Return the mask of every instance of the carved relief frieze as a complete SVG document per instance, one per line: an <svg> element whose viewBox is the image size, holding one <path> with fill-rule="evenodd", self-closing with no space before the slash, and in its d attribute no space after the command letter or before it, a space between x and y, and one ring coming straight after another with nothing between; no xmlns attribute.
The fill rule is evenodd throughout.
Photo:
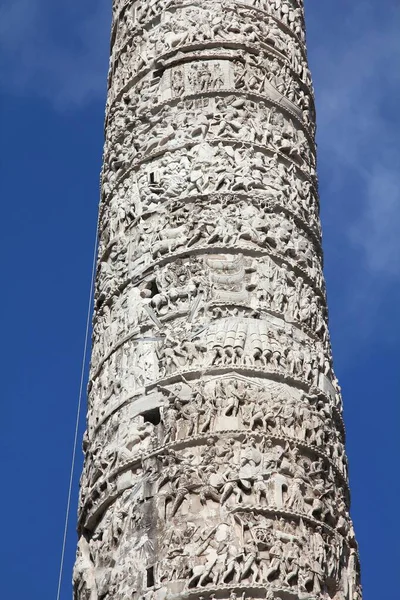
<svg viewBox="0 0 400 600"><path fill-rule="evenodd" d="M207 324L218 318L226 316L246 317L253 316L261 320L273 315L284 318L286 322L302 330L310 337L321 342L326 352L330 353L330 348L324 297L291 269L287 262L277 263L269 257L255 259L241 254L210 254L205 257L193 256L156 266L152 274L142 278L140 285L136 286L131 283L120 293L111 297L103 304L94 321L93 339L92 370L98 369L99 362L128 338L150 335L152 328L159 334L166 319L186 318L189 324L195 319L202 324Z"/></svg>
<svg viewBox="0 0 400 600"><path fill-rule="evenodd" d="M155 444L157 426L149 422L140 425L140 420L127 430L120 427L117 433L122 440L119 446L109 444L103 447L98 441L89 448L93 466L83 475L82 501L91 503L108 488L120 489L123 481L129 481L130 487L144 485L147 480L143 470L144 463L149 461L156 466L151 486L147 486L147 497L156 497L160 511L160 518L175 517L190 489L205 508L209 499L230 511L245 508L250 511L254 507L292 512L322 521L331 527L336 527L339 516L336 512L342 504L346 508L348 501L345 494L335 498L333 492L338 488L336 480L340 472L327 456L301 441L281 435L277 437L253 434L233 430L229 434L218 432L208 437L195 433L200 424L194 408L188 400L184 400L184 391L180 390L181 396L175 395L175 406L185 423L177 422L181 434L186 428L186 436L181 443L173 439L163 451L159 448L151 452ZM178 493L182 485L175 480L177 473L188 480L184 496ZM166 426L162 423L158 431L168 433ZM204 419L207 428L211 425ZM112 426L111 419L107 425ZM174 491L178 494L174 499Z"/></svg>
<svg viewBox="0 0 400 600"><path fill-rule="evenodd" d="M110 83L119 71L130 70L132 76L154 61L159 62L165 53L175 51L201 43L203 48L217 41L226 46L256 44L260 47L276 51L280 57L287 61L293 70L307 86L312 86L303 45L287 28L282 28L274 18L256 11L241 8L235 3L225 4L222 10L219 2L213 2L196 6L192 4L178 9L169 8L175 13L167 12L163 13L157 27L153 21L150 29L144 28L140 30L127 26L119 28L119 36L114 43L110 76ZM124 14L129 21L132 17L130 11Z"/></svg>
<svg viewBox="0 0 400 600"><path fill-rule="evenodd" d="M189 148L195 144L204 141L213 142L238 140L270 149L288 157L306 170L315 169L315 157L306 134L297 121L289 118L273 105L269 106L262 102L256 107L254 103L244 98L240 99L234 96L209 99L204 105L197 108L186 100L184 105L187 109L180 118L181 103L176 106L167 105L153 117L145 121L129 126L127 119L117 119L110 124L109 131L110 137L106 142L104 156L104 172L118 172L151 154L168 151L183 145Z"/></svg>
<svg viewBox="0 0 400 600"><path fill-rule="evenodd" d="M85 462L80 483L78 552L74 573L74 600L361 600L358 552L351 518L341 390L333 369L324 278L316 162L314 94L305 49L303 1L296 0L114 0L102 177L92 354L89 377L87 430L83 442Z"/></svg>
<svg viewBox="0 0 400 600"><path fill-rule="evenodd" d="M228 55L229 60L217 60L221 51L215 51L215 60L211 52L197 56L193 53L193 63L179 63L175 66L150 72L147 70L137 83L132 79L133 75L129 68L120 70L120 75L114 77L109 96L109 107L135 84L141 90L141 110L146 111L170 98L180 98L194 94L217 93L223 90L250 94L255 93L275 102L293 113L309 128L313 120L314 109L313 94L305 84L299 79L294 78L290 66L282 63L277 56L268 55L264 50L257 54L237 53Z"/></svg>
<svg viewBox="0 0 400 600"><path fill-rule="evenodd" d="M192 0L188 2L181 0L153 0L149 2L142 3L137 0L131 0L123 2L114 7L114 14L111 43L113 54L117 53L129 35L136 37L142 28L154 27L154 21L164 21L171 20L179 22L180 13L184 12L188 25L196 25L190 18L191 13L203 14L214 10L219 16L219 20L223 22L223 17L227 14L231 14L241 10L252 16L252 9L256 14L259 21L273 18L280 31L275 31L275 36L279 37L287 32L294 34L300 42L304 43L305 38L303 29L304 25L303 8L294 0L290 1L282 0L272 3L267 0L243 0L239 2L228 1ZM202 23L201 33L208 35L219 33L218 22L212 27ZM196 35L194 26L190 35ZM239 32L241 23L237 23ZM174 26L179 29L179 24Z"/></svg>
<svg viewBox="0 0 400 600"><path fill-rule="evenodd" d="M108 182L103 180L104 193L108 194L102 208L111 200L118 212L118 205L129 192L129 211L125 203L124 212L132 220L144 213L155 209L158 204L174 199L207 194L228 193L259 195L264 192L266 201L285 197L290 203L290 198L302 197L305 203L314 202L313 169L305 165L300 169L296 162L283 153L249 143L223 139L212 143L200 141L172 151L155 153L144 160L138 161L129 169L125 168L108 176ZM205 170L210 161L218 163L218 169L207 174Z"/></svg>

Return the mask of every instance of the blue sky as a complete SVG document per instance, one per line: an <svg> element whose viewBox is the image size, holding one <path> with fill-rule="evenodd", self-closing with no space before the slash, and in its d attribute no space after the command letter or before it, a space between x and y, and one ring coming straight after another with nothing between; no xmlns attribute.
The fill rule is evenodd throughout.
<svg viewBox="0 0 400 600"><path fill-rule="evenodd" d="M101 159L111 0L3 0L0 8L1 170L3 285L1 320L3 339L2 427L0 437L3 493L0 502L3 521L0 563L3 569L1 596L13 600L55 600L85 325L93 242L97 216L98 188ZM396 586L391 575L398 572L400 531L397 518L400 407L399 397L400 277L399 273L400 179L400 117L398 109L400 88L400 6L397 0L307 0L309 56L317 95L319 163L325 258L335 365L344 393L354 519L361 550L365 599L394 598ZM61 599L71 599L70 583L75 550L75 513L80 465L77 468Z"/></svg>

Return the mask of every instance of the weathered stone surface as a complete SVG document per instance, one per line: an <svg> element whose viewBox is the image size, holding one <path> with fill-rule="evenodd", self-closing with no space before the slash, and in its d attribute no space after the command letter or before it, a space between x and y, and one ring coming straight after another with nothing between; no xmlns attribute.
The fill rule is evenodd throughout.
<svg viewBox="0 0 400 600"><path fill-rule="evenodd" d="M114 1L99 231L100 237L84 469L81 480L78 553L74 574L75 600L192 599L361 600L357 546L349 513L348 475L340 388L333 371L323 273L315 142L315 116L312 84L306 57L302 0L170 0Z"/></svg>

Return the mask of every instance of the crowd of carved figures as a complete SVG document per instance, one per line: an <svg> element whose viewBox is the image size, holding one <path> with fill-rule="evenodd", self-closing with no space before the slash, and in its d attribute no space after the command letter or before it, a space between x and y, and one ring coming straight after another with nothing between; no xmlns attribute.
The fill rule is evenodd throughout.
<svg viewBox="0 0 400 600"><path fill-rule="evenodd" d="M118 449L132 459L136 459L152 449L190 437L214 434L225 428L289 440L293 440L326 456L343 476L347 476L347 462L344 452L344 434L338 411L315 389L312 394L303 392L289 394L290 390L287 385L261 381L256 385L244 377L220 378L208 382L202 381L190 385L183 376L180 383L168 388L160 386L159 408L155 409L157 425L139 416L131 416L128 409L104 422L96 436L97 452L92 452L92 469L99 460L98 451L102 454L100 464L115 464L114 452ZM118 445L109 447L108 442L115 435Z"/></svg>
<svg viewBox="0 0 400 600"><path fill-rule="evenodd" d="M218 596L231 600L263 598L270 600L289 597L314 598L329 589L332 597L341 598L346 597L335 593L339 586L346 590L346 595L357 593L358 584L352 573L358 563L354 548L349 547L338 537L320 527L310 528L301 519L283 520L278 517L258 515L250 521L247 513L237 513L214 527L207 526L195 519L186 523L185 530L178 531L173 526L163 529L159 549L166 558L141 572L139 568L143 563L143 556L151 555L155 550L147 534L132 539L132 545L120 548L119 540L125 535L134 518L129 512L130 524L126 524L130 501L128 494L120 500L117 514L107 516L89 544L83 538L79 551L86 570L84 583L95 586L98 597L122 599L136 590L145 588L149 579L159 586L165 585L178 591L183 580L188 580L188 592L199 590L198 594L189 596L195 598L217 598L208 589L219 591ZM143 593L142 598L157 598L156 592L152 590ZM103 560L105 546L109 555L118 559ZM92 564L98 564L97 577L90 569ZM299 596L286 595L297 591ZM269 587L265 591L265 581Z"/></svg>
<svg viewBox="0 0 400 600"><path fill-rule="evenodd" d="M268 257L256 260L239 255L233 255L230 260L222 260L222 256L202 259L195 256L189 260L181 259L155 268L151 275L142 280L139 286L131 285L111 303L105 303L97 313L94 324L94 350L91 361L94 366L131 333L142 331L155 325L146 309L151 310L158 319L162 319L171 312L189 315L196 308L197 323L206 324L218 317L256 315L265 317L268 313L283 317L296 328L301 328L321 341L326 353L330 352L329 338L326 321L327 315L323 297L307 284L301 276L296 276L285 262L278 264Z"/></svg>
<svg viewBox="0 0 400 600"><path fill-rule="evenodd" d="M166 449L161 453L150 455L162 436L164 445L197 436L200 429L209 429L207 416L202 424L189 399L205 393L206 386L198 385L196 390L185 384L190 390L189 394L179 386L164 392L167 400L159 426L136 418L127 423L116 420L110 426L117 435L118 445L104 450L106 439L100 433L95 447L91 449L91 473L86 474L86 481L101 491L116 492L116 505L113 511L106 511L93 536L93 553L108 540L111 554L123 553L124 535L131 526L142 526L141 532L131 544L130 562L141 578L146 570L137 568L144 562L152 565L153 575L158 583L177 581L182 589L234 584L272 584L278 588L320 593L328 587L336 593L342 575L349 585L348 574L340 571L348 559L356 557L354 534L348 515L348 500L329 460L312 453L305 443L313 424L305 416L297 444L283 441L284 433L266 437L255 433L207 435L197 446L186 445L183 450ZM239 413L246 382L240 378L214 381L214 396L224 396L225 417L234 419ZM157 563L146 517L151 512L153 521L157 513L158 550L164 559ZM328 410L321 398L302 396L298 410L316 411ZM126 491L116 483L104 481L131 468L131 484ZM203 525L219 505L221 517L217 524ZM281 421L288 426L296 420L294 414L282 416ZM276 386L274 390L277 400L283 391ZM91 558L97 566L103 555ZM232 402L233 394L237 395L238 403ZM148 543L147 550L139 545ZM251 556L251 565L245 562Z"/></svg>
<svg viewBox="0 0 400 600"><path fill-rule="evenodd" d="M150 36L156 37L153 33L158 32L158 43L161 48L174 48L197 41L205 42L216 39L219 35L225 40L229 39L232 34L240 37L245 43L258 42L269 44L283 52L283 58L287 56L291 59L294 53L293 46L304 60L304 69L308 68L304 56L304 45L301 36L293 35L293 30L287 27L281 27L282 21L278 25L275 13L263 15L264 19L259 19L255 10L261 6L251 7L242 2L237 2L226 0L212 2L208 0L201 2L182 2L170 0L167 9L157 15L141 17L138 10L128 3L119 20L119 25L113 38L113 50L112 61L113 65L119 59L121 50L127 45L140 47L146 54L146 64L151 63L152 38L147 36L150 29ZM132 44L132 27L136 29L135 43ZM156 23L150 21L156 16Z"/></svg>
<svg viewBox="0 0 400 600"><path fill-rule="evenodd" d="M203 14L210 10L214 9L219 18L216 23L211 23L204 18L198 22L189 20L187 25L193 35L206 35L203 42L210 38L206 34L224 33L225 28L218 26L226 14L232 15L231 21L237 23L238 31L228 30L236 33L243 31L242 35L245 40L252 37L252 31L242 30L240 21L234 16L238 13L251 13L253 18L249 21L253 27L264 27L268 25L273 31L270 42L274 46L281 44L279 48L285 54L290 54L290 39L285 44L280 41L286 39L287 30L295 34L295 40L303 44L305 40L304 29L304 18L302 6L294 0L278 0L274 2L269 0L248 0L236 1L222 0L213 2L206 0L202 2L178 0L151 0L144 2L132 0L114 3L113 38L112 59L117 55L122 47L133 38L138 40L138 46L142 41L143 29L147 29L147 24L152 25L151 20L160 19L166 14L177 11L182 7L187 6L189 11L198 13L199 7L203 9ZM180 19L179 12L177 18L172 20L172 28L179 31ZM268 14L261 15L254 10L261 10ZM146 50L149 43L146 37ZM200 33L195 33L198 27Z"/></svg>
<svg viewBox="0 0 400 600"><path fill-rule="evenodd" d="M313 169L308 167L300 169L288 154L273 148L267 148L242 140L227 140L217 138L210 143L206 141L193 142L187 147L181 145L172 150L167 145L163 153L157 152L147 160L140 160L136 163L127 163L123 160L116 160L114 167L109 170L103 180L104 191L107 195L112 192L111 206L115 195L117 199L125 195L127 186L137 190L137 196L141 197L132 208L134 216L138 216L156 205L168 200L192 195L228 192L245 192L259 195L261 190L265 191L266 199L284 198L289 200L291 186L298 177L300 180L296 187L297 194L306 198L309 194L313 194ZM218 171L209 170L209 166L216 161L218 165Z"/></svg>
<svg viewBox="0 0 400 600"><path fill-rule="evenodd" d="M79 510L79 543L74 575L74 600L361 600L357 544L351 519L341 391L333 369L323 268L316 159L313 86L306 58L303 0L114 0L99 222L99 246L93 327L93 346L88 391L88 415Z"/></svg>
<svg viewBox="0 0 400 600"><path fill-rule="evenodd" d="M141 114L156 111L160 104L167 99L183 99L187 96L198 95L204 93L220 93L224 91L245 96L255 95L265 100L270 99L278 101L300 121L305 125L307 130L312 127L313 114L314 110L312 96L307 86L300 80L292 79L290 67L280 63L278 58L264 52L250 55L234 53L228 61L227 54L215 49L208 51L205 56L199 56L198 52L192 52L191 56L192 62L179 66L173 66L157 71L148 73L139 79L138 87L147 104L146 108L142 108ZM125 82L130 80L130 74L122 71L119 77L115 75L113 82L114 98L110 105L110 120L119 96L134 109L135 98ZM203 58L203 65L199 65L199 58Z"/></svg>
<svg viewBox="0 0 400 600"><path fill-rule="evenodd" d="M205 140L211 142L228 140L251 143L263 148L272 150L286 156L306 170L311 166L315 166L315 157L308 144L306 134L293 117L283 115L274 105L270 106L261 101L258 105L251 101L231 95L226 95L211 99L199 106L192 100L179 101L176 106L164 105L148 119L137 119L130 117L128 105L124 105L122 112L120 107L111 124L105 146L104 159L107 174L111 169L111 179L115 178L126 166L155 154L161 150L173 149ZM181 108L185 109L180 116L175 115Z"/></svg>
<svg viewBox="0 0 400 600"><path fill-rule="evenodd" d="M316 285L321 281L321 261L318 254L318 247L313 237L296 225L295 219L282 210L279 214L267 206L260 208L238 199L237 203L230 203L232 197L228 196L227 201L209 205L208 201L180 202L168 203L169 212L158 211L147 217L138 219L133 230L113 239L113 252L102 260L101 269L111 271L110 276L115 280L114 269L118 270L124 266L120 256L113 262L116 251L121 251L123 260L127 259L125 252L128 243L130 242L129 260L133 263L147 255L152 262L175 251L192 250L201 247L224 246L253 249L273 252L288 260L295 262L298 267L308 273L310 278L317 279ZM102 282L100 278L99 285L101 290Z"/></svg>
<svg viewBox="0 0 400 600"><path fill-rule="evenodd" d="M114 44L114 57L110 72L110 83L117 91L136 77L161 64L165 55L170 56L172 52L190 51L191 45L224 43L242 45L248 48L256 48L268 53L283 65L290 70L293 79L298 78L305 86L312 88L311 78L304 52L304 48L296 36L279 27L275 19L271 17L264 20L257 20L257 13L247 8L241 8L235 3L224 3L222 10L219 2L204 3L200 6L188 6L180 11L177 19L172 6L158 25L148 30L145 25L140 28L133 44L131 36L119 35ZM206 73L204 84L205 86L209 77ZM274 72L273 77L279 77L278 72ZM278 71L285 73L280 66ZM277 89L281 82L277 80Z"/></svg>
<svg viewBox="0 0 400 600"><path fill-rule="evenodd" d="M303 79L306 84L311 82L302 42L290 31L279 27L274 16L267 17L263 20L257 20L257 13L234 2L225 2L221 8L221 2L207 2L189 5L177 12L172 3L169 9L157 23L148 23L138 27L138 31L134 44L127 28L119 27L113 46L111 77L121 64L129 65L133 70L131 76L153 65L153 61L157 62L157 58L173 50L179 50L192 44L220 41L241 43L245 45L257 44L276 51L281 59L288 62L295 73ZM125 15L131 18L132 12L128 10Z"/></svg>
<svg viewBox="0 0 400 600"><path fill-rule="evenodd" d="M321 341L310 339L306 333L278 318L272 321L270 317L263 319L251 317L242 318L235 316L221 317L201 328L201 333L190 334L186 319L176 317L173 322L166 322L161 333L129 337L123 340L99 362L92 362L91 377L92 394L105 406L117 393L126 396L132 395L155 379L161 379L189 371L202 372L206 369L239 368L243 370L262 369L286 379L293 379L311 386L318 387L322 377L329 380L334 379L330 352L325 349ZM137 355L135 361L130 360L132 353Z"/></svg>

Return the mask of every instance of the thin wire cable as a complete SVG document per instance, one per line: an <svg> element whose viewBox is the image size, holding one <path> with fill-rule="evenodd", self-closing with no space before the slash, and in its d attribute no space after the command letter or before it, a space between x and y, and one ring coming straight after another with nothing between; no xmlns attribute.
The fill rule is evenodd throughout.
<svg viewBox="0 0 400 600"><path fill-rule="evenodd" d="M98 234L96 230L92 266L91 281L87 314L84 346L81 370L79 394L76 418L74 439L71 466L70 473L67 503L61 556L56 600L60 600L61 587L64 567L65 552L68 530L72 491L75 468L78 437L79 425L81 412L83 392L84 380L88 345L94 286L96 268L96 264L98 239Z"/></svg>

